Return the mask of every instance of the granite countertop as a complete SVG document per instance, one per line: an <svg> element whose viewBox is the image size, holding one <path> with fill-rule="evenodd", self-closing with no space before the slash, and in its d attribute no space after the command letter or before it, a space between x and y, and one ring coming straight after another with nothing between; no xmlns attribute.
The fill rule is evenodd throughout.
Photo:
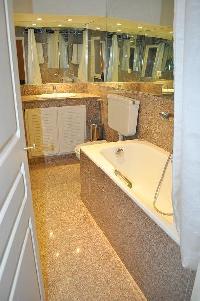
<svg viewBox="0 0 200 301"><path fill-rule="evenodd" d="M100 96L94 94L88 93L57 93L55 94L30 95L21 96L23 109L39 108L56 107L64 106L69 105L80 105L93 102L95 103L100 102Z"/></svg>
<svg viewBox="0 0 200 301"><path fill-rule="evenodd" d="M71 99L99 99L100 97L100 96L93 94L89 93L56 93L54 94L50 94L32 95L26 95L21 97L22 101L23 102L48 101L62 100ZM63 94L62 96L60 96L58 95ZM65 96L63 96L65 94L67 95Z"/></svg>

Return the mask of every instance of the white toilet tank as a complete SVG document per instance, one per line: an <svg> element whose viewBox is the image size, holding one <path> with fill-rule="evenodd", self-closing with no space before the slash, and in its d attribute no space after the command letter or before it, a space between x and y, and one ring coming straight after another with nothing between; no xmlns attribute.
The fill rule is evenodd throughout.
<svg viewBox="0 0 200 301"><path fill-rule="evenodd" d="M108 95L108 123L109 127L117 131L120 135L127 136L131 136L135 134L136 132L137 123L139 106L140 102L137 100L122 96L118 95Z"/></svg>

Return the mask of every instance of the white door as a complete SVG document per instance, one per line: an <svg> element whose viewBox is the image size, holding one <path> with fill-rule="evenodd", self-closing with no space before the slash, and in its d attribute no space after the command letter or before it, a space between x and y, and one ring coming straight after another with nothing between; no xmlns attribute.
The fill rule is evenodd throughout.
<svg viewBox="0 0 200 301"><path fill-rule="evenodd" d="M0 301L12 300L17 301L33 301L44 300L43 293L43 288L39 263L33 216L29 176L26 151L24 151L25 143L23 125L23 121L18 78L16 48L15 44L14 29L12 21L12 0L0 0L0 81Z"/></svg>

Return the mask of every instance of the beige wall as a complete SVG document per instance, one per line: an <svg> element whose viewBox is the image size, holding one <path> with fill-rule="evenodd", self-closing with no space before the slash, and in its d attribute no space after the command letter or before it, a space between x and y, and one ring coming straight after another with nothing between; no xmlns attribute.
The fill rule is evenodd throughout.
<svg viewBox="0 0 200 301"><path fill-rule="evenodd" d="M42 14L63 15L77 15L104 16L108 15L114 17L128 19L143 23L155 24L160 25L162 21L162 25L172 25L172 21L173 9L172 0L122 0L109 0L107 5L107 0L72 0L56 0L13 0L14 6L14 11L17 13L38 13Z"/></svg>
<svg viewBox="0 0 200 301"><path fill-rule="evenodd" d="M13 4L14 12L19 13L33 13L33 5L32 0L12 0L13 2Z"/></svg>
<svg viewBox="0 0 200 301"><path fill-rule="evenodd" d="M160 22L160 17L162 5L162 1L158 0L122 0L109 0L108 3L109 3L108 8L108 16L114 17L118 17L124 19L128 19L136 21L139 21L147 23L159 24Z"/></svg>
<svg viewBox="0 0 200 301"><path fill-rule="evenodd" d="M162 0L162 6L161 13L160 24L163 25L173 24L174 14L174 0Z"/></svg>

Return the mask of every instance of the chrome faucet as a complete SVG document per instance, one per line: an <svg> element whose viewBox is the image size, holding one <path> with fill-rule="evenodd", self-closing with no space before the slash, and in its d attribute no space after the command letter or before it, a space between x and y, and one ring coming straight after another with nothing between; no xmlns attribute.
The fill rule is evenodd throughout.
<svg viewBox="0 0 200 301"><path fill-rule="evenodd" d="M57 93L57 90L56 85L53 85L53 93Z"/></svg>
<svg viewBox="0 0 200 301"><path fill-rule="evenodd" d="M124 153L124 149L122 148L117 148L117 150L115 152L116 155L118 155L122 153L123 151Z"/></svg>
<svg viewBox="0 0 200 301"><path fill-rule="evenodd" d="M173 113L167 112L163 111L165 112L160 112L159 114L163 119L167 119L167 120L171 118L174 118L174 114Z"/></svg>

